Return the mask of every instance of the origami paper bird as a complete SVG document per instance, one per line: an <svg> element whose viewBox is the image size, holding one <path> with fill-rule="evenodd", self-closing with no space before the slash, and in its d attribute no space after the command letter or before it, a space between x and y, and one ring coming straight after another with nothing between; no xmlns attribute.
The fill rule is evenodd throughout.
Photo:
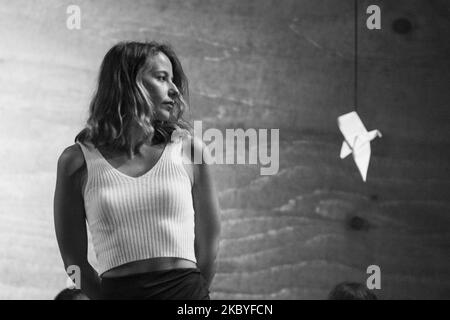
<svg viewBox="0 0 450 320"><path fill-rule="evenodd" d="M341 147L340 158L343 159L352 153L355 162L361 174L363 181L366 182L368 168L371 154L370 142L377 137L382 137L381 132L378 130L367 131L363 123L357 113L355 111L339 116L337 120L339 128L345 139Z"/></svg>

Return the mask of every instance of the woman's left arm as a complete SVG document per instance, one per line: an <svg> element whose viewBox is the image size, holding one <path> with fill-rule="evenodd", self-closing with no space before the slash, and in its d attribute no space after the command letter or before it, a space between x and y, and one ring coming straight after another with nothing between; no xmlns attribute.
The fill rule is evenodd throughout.
<svg viewBox="0 0 450 320"><path fill-rule="evenodd" d="M192 190L194 208L195 212L195 252L197 261L197 265L207 282L209 288L215 274L216 268L216 258L218 253L221 227L220 222L220 210L217 196L213 182L210 161L211 157L207 147L202 143L195 142L193 145L194 152L201 152L203 160L201 164L194 164L193 168L194 182Z"/></svg>

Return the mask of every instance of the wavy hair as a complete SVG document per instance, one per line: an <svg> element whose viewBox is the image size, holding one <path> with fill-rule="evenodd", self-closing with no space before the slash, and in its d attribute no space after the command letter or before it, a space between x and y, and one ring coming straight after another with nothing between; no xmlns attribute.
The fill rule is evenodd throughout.
<svg viewBox="0 0 450 320"><path fill-rule="evenodd" d="M124 151L132 158L138 151L140 146L151 139L152 144L169 143L173 130L182 129L192 132L192 127L182 116L188 105L189 98L188 81L180 62L170 45L153 41L151 42L121 42L112 47L105 56L101 65L98 80L98 86L89 107L89 116L85 128L75 136L75 142L79 141L83 143L89 141L97 147L102 146L115 150ZM167 121L157 120L155 116L155 108L149 92L144 86L142 80L142 74L146 67L146 61L159 53L164 53L169 59L172 65L173 73L173 82L180 93L176 98L172 117Z"/></svg>

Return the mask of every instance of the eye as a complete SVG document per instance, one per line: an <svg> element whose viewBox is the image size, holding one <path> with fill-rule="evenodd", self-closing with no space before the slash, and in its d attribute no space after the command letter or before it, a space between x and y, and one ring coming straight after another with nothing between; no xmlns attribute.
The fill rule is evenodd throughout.
<svg viewBox="0 0 450 320"><path fill-rule="evenodd" d="M157 76L157 79L160 81L166 81L167 77L165 76Z"/></svg>

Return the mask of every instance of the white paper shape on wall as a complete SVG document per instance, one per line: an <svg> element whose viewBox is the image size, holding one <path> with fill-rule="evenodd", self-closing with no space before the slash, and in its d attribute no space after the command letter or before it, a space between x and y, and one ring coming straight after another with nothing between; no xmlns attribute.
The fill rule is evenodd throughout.
<svg viewBox="0 0 450 320"><path fill-rule="evenodd" d="M340 158L343 159L352 153L355 162L361 174L363 181L366 182L368 168L370 160L371 152L370 142L377 137L382 137L381 132L378 130L367 131L363 123L358 115L355 111L339 116L337 120L339 128L345 139L341 147Z"/></svg>

